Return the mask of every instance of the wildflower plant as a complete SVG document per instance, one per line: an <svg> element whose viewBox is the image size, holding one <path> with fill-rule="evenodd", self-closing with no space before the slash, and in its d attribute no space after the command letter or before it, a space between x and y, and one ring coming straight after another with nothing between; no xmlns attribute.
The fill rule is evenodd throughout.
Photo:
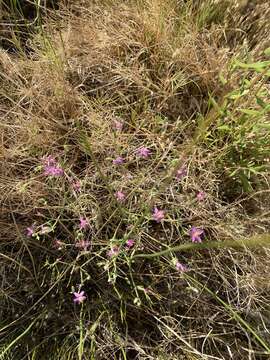
<svg viewBox="0 0 270 360"><path fill-rule="evenodd" d="M128 250L132 248L134 246L135 242L136 241L132 239L128 239L126 242L126 249L128 249Z"/></svg>
<svg viewBox="0 0 270 360"><path fill-rule="evenodd" d="M61 166L60 167L56 160L53 156L50 155L46 157L43 157L42 161L44 165L44 175L47 176L56 176L54 177L62 176L64 175L64 171Z"/></svg>
<svg viewBox="0 0 270 360"><path fill-rule="evenodd" d="M200 228L193 226L192 227L190 230L190 236L193 243L201 243L202 241L202 237L204 234L204 230Z"/></svg>
<svg viewBox="0 0 270 360"><path fill-rule="evenodd" d="M29 227L27 227L26 232L26 233L28 237L32 237L34 235L35 231L34 225L33 225Z"/></svg>
<svg viewBox="0 0 270 360"><path fill-rule="evenodd" d="M117 201L121 202L125 202L123 201L127 198L126 197L125 193L121 191L117 191L115 194L115 196L117 200Z"/></svg>
<svg viewBox="0 0 270 360"><path fill-rule="evenodd" d="M86 299L85 292L83 291L79 291L81 292L75 292L73 293L74 297L73 300L75 304L82 304Z"/></svg>
<svg viewBox="0 0 270 360"><path fill-rule="evenodd" d="M154 220L158 223L160 223L165 217L165 211L160 209L156 207L154 207L153 214L153 220Z"/></svg>
<svg viewBox="0 0 270 360"><path fill-rule="evenodd" d="M137 157L138 156L142 158L148 158L151 154L150 148L149 150L147 147L140 147L140 148L136 150Z"/></svg>
<svg viewBox="0 0 270 360"><path fill-rule="evenodd" d="M120 165L124 163L124 158L123 158L119 156L120 157L118 157L113 160L113 164L116 165Z"/></svg>
<svg viewBox="0 0 270 360"><path fill-rule="evenodd" d="M176 261L175 267L178 272L182 273L187 271L187 266L178 261Z"/></svg>
<svg viewBox="0 0 270 360"><path fill-rule="evenodd" d="M80 224L79 222L79 226L80 230L83 230L89 227L89 223L87 219L81 216L79 220Z"/></svg>
<svg viewBox="0 0 270 360"><path fill-rule="evenodd" d="M197 200L199 201L203 201L205 199L206 195L207 194L203 191L199 191L196 196Z"/></svg>

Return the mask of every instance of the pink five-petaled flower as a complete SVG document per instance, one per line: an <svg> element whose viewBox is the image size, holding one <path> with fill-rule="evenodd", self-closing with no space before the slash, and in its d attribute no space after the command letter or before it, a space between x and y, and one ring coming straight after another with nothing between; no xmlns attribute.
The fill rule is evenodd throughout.
<svg viewBox="0 0 270 360"><path fill-rule="evenodd" d="M162 210L160 210L156 207L154 207L153 214L153 219L158 223L159 223L163 220L165 216L165 212Z"/></svg>
<svg viewBox="0 0 270 360"><path fill-rule="evenodd" d="M194 226L193 225L190 231L190 234L192 242L197 243L201 243L202 241L201 237L204 233L204 230L200 228L198 228Z"/></svg>
<svg viewBox="0 0 270 360"><path fill-rule="evenodd" d="M113 164L116 165L120 165L124 163L124 158L120 156L118 157L117 158L113 160Z"/></svg>
<svg viewBox="0 0 270 360"><path fill-rule="evenodd" d="M89 225L89 224L88 220L82 217L80 217L80 223L79 227L81 230L86 229Z"/></svg>
<svg viewBox="0 0 270 360"><path fill-rule="evenodd" d="M119 248L118 246L114 246L111 250L109 250L107 254L109 258L110 257L111 258L119 254Z"/></svg>
<svg viewBox="0 0 270 360"><path fill-rule="evenodd" d="M115 194L116 199L120 202L123 202L124 201L126 197L124 193L121 191L117 191Z"/></svg>
<svg viewBox="0 0 270 360"><path fill-rule="evenodd" d="M46 165L44 168L44 175L47 176L53 176L57 177L58 176L62 176L64 173L63 169L59 166L55 165Z"/></svg>
<svg viewBox="0 0 270 360"><path fill-rule="evenodd" d="M42 162L44 167L44 175L49 176L62 176L64 173L63 169L58 165L56 159L51 155L47 156L45 156L42 158Z"/></svg>
<svg viewBox="0 0 270 360"><path fill-rule="evenodd" d="M90 246L90 242L86 240L82 239L74 245L76 246L76 247L85 251L87 251L88 247Z"/></svg>
<svg viewBox="0 0 270 360"><path fill-rule="evenodd" d="M34 234L34 226L33 225L29 227L27 227L26 232L27 237L32 237Z"/></svg>
<svg viewBox="0 0 270 360"><path fill-rule="evenodd" d="M203 191L199 191L196 196L198 201L203 201L205 199L206 195L207 194Z"/></svg>
<svg viewBox="0 0 270 360"><path fill-rule="evenodd" d="M151 152L149 149L145 147L142 147L136 150L137 157L138 156L144 158L146 158L150 156Z"/></svg>
<svg viewBox="0 0 270 360"><path fill-rule="evenodd" d="M181 168L177 170L176 174L176 178L179 180L186 176L187 174L187 170L185 166L182 166Z"/></svg>
<svg viewBox="0 0 270 360"><path fill-rule="evenodd" d="M187 269L186 265L183 264L178 261L177 261L175 266L177 271L182 272L186 272L187 270Z"/></svg>
<svg viewBox="0 0 270 360"><path fill-rule="evenodd" d="M130 249L134 246L135 242L133 239L128 239L126 242L126 249Z"/></svg>
<svg viewBox="0 0 270 360"><path fill-rule="evenodd" d="M123 127L123 122L116 120L113 122L113 129L117 131L122 131Z"/></svg>
<svg viewBox="0 0 270 360"><path fill-rule="evenodd" d="M78 292L79 293L75 292L73 293L74 297L73 299L74 303L78 303L79 304L83 303L84 300L86 300L86 296L84 294L86 293L83 291L82 291Z"/></svg>

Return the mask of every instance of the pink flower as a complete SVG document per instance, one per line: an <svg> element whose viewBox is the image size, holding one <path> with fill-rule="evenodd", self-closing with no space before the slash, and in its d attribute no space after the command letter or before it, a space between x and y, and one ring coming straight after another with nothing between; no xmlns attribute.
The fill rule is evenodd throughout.
<svg viewBox="0 0 270 360"><path fill-rule="evenodd" d="M123 202L124 201L126 197L124 193L121 191L117 191L115 194L116 199L120 202Z"/></svg>
<svg viewBox="0 0 270 360"><path fill-rule="evenodd" d="M86 229L89 225L89 224L88 220L82 217L80 217L80 223L79 227L81 230Z"/></svg>
<svg viewBox="0 0 270 360"><path fill-rule="evenodd" d="M133 239L128 239L126 242L126 249L130 249L134 246L135 242Z"/></svg>
<svg viewBox="0 0 270 360"><path fill-rule="evenodd" d="M186 272L187 270L187 269L186 265L183 264L178 261L177 261L175 266L177 271L182 272Z"/></svg>
<svg viewBox="0 0 270 360"><path fill-rule="evenodd" d="M58 176L62 176L64 173L63 169L61 167L52 165L46 165L44 168L44 175L47 176L53 176L57 177Z"/></svg>
<svg viewBox="0 0 270 360"><path fill-rule="evenodd" d="M83 239L81 240L75 244L76 247L85 251L87 251L88 247L90 246L90 242L86 240Z"/></svg>
<svg viewBox="0 0 270 360"><path fill-rule="evenodd" d="M187 174L187 170L185 166L182 166L181 168L177 170L176 174L176 178L179 180L186 176Z"/></svg>
<svg viewBox="0 0 270 360"><path fill-rule="evenodd" d="M115 120L113 123L113 129L117 131L122 131L123 127L123 122Z"/></svg>
<svg viewBox="0 0 270 360"><path fill-rule="evenodd" d="M159 223L163 220L165 216L165 212L162 210L160 210L156 207L155 206L153 213L153 219L158 223Z"/></svg>
<svg viewBox="0 0 270 360"><path fill-rule="evenodd" d="M117 156L117 158L113 160L113 164L116 165L120 165L124 163L124 158L119 156L118 158Z"/></svg>
<svg viewBox="0 0 270 360"><path fill-rule="evenodd" d="M109 250L107 254L109 258L110 257L111 258L119 254L119 248L118 246L114 246L111 250Z"/></svg>
<svg viewBox="0 0 270 360"><path fill-rule="evenodd" d="M85 294L84 296L85 292L83 291L79 292L78 293L76 292L73 293L74 297L73 299L74 303L78 303L79 304L83 303L83 302L86 298Z"/></svg>
<svg viewBox="0 0 270 360"><path fill-rule="evenodd" d="M150 156L151 152L148 148L144 147L140 147L142 148L137 149L136 153L138 157L139 156L143 158L146 158Z"/></svg>
<svg viewBox="0 0 270 360"><path fill-rule="evenodd" d="M63 169L58 165L56 160L53 156L49 155L50 156L45 156L42 158L42 162L44 167L44 175L47 176L62 176L64 173Z"/></svg>
<svg viewBox="0 0 270 360"><path fill-rule="evenodd" d="M27 227L26 232L27 237L32 237L33 236L35 231L34 230L34 225L33 225L29 227Z"/></svg>
<svg viewBox="0 0 270 360"><path fill-rule="evenodd" d="M79 180L75 181L74 179L71 183L71 185L74 190L75 191L80 192L81 190L81 184Z"/></svg>
<svg viewBox="0 0 270 360"><path fill-rule="evenodd" d="M202 241L201 237L204 233L204 230L203 229L192 226L191 231L190 229L190 234L192 242L197 243L201 243Z"/></svg>
<svg viewBox="0 0 270 360"><path fill-rule="evenodd" d="M196 196L198 201L203 201L205 199L206 195L207 194L203 191L199 191L201 192L198 192Z"/></svg>

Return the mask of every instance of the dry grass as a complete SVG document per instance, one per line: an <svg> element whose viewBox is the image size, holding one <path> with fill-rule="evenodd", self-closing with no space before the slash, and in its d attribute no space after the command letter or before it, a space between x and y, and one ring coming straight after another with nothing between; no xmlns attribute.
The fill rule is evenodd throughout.
<svg viewBox="0 0 270 360"><path fill-rule="evenodd" d="M260 243L260 234L270 234L269 183L269 65L264 51L268 46L267 1L255 2L252 11L249 4L237 2L151 0L99 2L74 1L60 5L60 11L48 11L27 41L27 53L22 42L16 54L2 49L0 53L0 170L1 232L0 359L193 359L268 359L270 354L269 321L269 250ZM164 255L151 258L135 256L139 254L151 254L190 242L189 231L192 225L205 230L204 243L247 240L258 235L258 246L250 248L201 249L195 246L191 251L169 251ZM52 155L65 172L57 177L44 176L42 157ZM87 299L82 305L73 305L72 292L80 289L86 291ZM165 211L165 219L160 223L154 222L152 211L155 206ZM141 159L136 153L141 146L151 150L150 156ZM176 270L176 259L188 267L189 271L182 273ZM87 218L89 224L85 230L79 230L79 217ZM111 259L107 254L115 245L121 249L119 254ZM128 251L124 245L129 238L135 239L134 247ZM86 251L77 247L82 239L90 243ZM120 203L114 196L119 190L127 197ZM27 238L25 229L34 224L34 235ZM187 173L177 180L176 173L182 167ZM201 202L195 196L202 190L207 195ZM112 160L123 156L124 163L116 166ZM122 130L114 129L117 121L124 125ZM80 192L73 188L75 181L80 183ZM256 62L258 68L243 66Z"/></svg>

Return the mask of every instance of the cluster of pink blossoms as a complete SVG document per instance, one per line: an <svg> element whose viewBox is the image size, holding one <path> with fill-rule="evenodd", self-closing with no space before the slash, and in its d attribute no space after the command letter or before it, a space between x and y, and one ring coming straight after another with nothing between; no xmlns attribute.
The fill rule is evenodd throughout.
<svg viewBox="0 0 270 360"><path fill-rule="evenodd" d="M145 147L139 147L135 152L138 157L145 158L145 159L149 157L151 154L151 150ZM116 165L122 165L125 161L125 159L121 156L119 156L114 159L113 160L113 164Z"/></svg>
<svg viewBox="0 0 270 360"><path fill-rule="evenodd" d="M140 148L136 150L137 157L138 156L144 158L148 158L151 154L151 153L150 149L149 149L145 147L140 147Z"/></svg>
<svg viewBox="0 0 270 360"><path fill-rule="evenodd" d="M150 156L151 152L148 148L144 147L140 147L140 148L136 150L137 157L138 156L144 158L146 158ZM119 190L115 192L115 196L118 202L124 202L126 198L126 196L124 192ZM120 165L124 163L125 161L125 159L123 157L119 156L113 160L113 164L116 165Z"/></svg>
<svg viewBox="0 0 270 360"><path fill-rule="evenodd" d="M124 158L120 156L118 157L117 158L113 160L113 164L116 165L120 165L124 163Z"/></svg>
<svg viewBox="0 0 270 360"><path fill-rule="evenodd" d="M53 156L50 155L42 158L44 169L44 175L49 176L55 176L55 177L64 175L64 171ZM191 239L191 241L195 243L201 243L204 230L193 225L189 232ZM155 206L152 215L153 219L158 223L162 222L165 217L165 211L160 209ZM146 159L151 155L151 150L145 147L141 147L135 151L137 156ZM84 290L79 292L74 292L74 303L81 304L86 298ZM187 170L185 166L183 166L177 171L176 176L177 180L181 179L187 175ZM75 246L86 251L90 245L90 242L85 240L80 240ZM113 257L119 254L120 250L119 246L113 246L109 252L107 253L108 257ZM188 267L177 260L175 267L178 272L186 272ZM89 225L88 220L80 216L80 222L79 226L80 230L86 229ZM120 202L122 202L126 199L126 195L121 191L117 191L115 194L116 199ZM81 185L79 181L71 181L71 185L75 191L81 191ZM125 246L126 250L130 249L134 246L135 242L133 239L127 239ZM115 131L122 131L123 127L123 123L115 120L114 127ZM119 156L113 160L113 165L120 165L124 163L125 159ZM198 201L203 201L206 196L205 192L201 191L197 193L196 197ZM34 226L27 227L27 236L32 237L35 232ZM57 241L57 246L62 243Z"/></svg>
<svg viewBox="0 0 270 360"><path fill-rule="evenodd" d="M126 195L121 191L117 191L115 194L116 199L120 202L122 202L126 199Z"/></svg>
<svg viewBox="0 0 270 360"><path fill-rule="evenodd" d="M49 155L49 156L43 158L42 160L44 168L44 175L47 176L52 176L56 177L65 175L64 174L64 171L58 164L56 160L53 156Z"/></svg>
<svg viewBox="0 0 270 360"><path fill-rule="evenodd" d="M87 251L90 245L91 245L89 241L84 239L80 239L80 240L76 242L75 246L79 249L82 250ZM88 228L90 224L89 225L89 221L85 218L81 216L79 219L79 229L83 231L84 230Z"/></svg>
<svg viewBox="0 0 270 360"><path fill-rule="evenodd" d="M120 247L115 245L116 246L114 246L107 252L107 256L110 258L111 258L118 255L120 252ZM125 248L126 250L130 250L134 245L135 244L135 240L133 239L128 239L125 244Z"/></svg>
<svg viewBox="0 0 270 360"><path fill-rule="evenodd" d="M186 272L188 270L186 265L183 264L178 261L177 261L175 266L177 271L180 272Z"/></svg>
<svg viewBox="0 0 270 360"><path fill-rule="evenodd" d="M130 249L134 246L135 242L133 239L128 239L126 242L126 249L129 250Z"/></svg>

